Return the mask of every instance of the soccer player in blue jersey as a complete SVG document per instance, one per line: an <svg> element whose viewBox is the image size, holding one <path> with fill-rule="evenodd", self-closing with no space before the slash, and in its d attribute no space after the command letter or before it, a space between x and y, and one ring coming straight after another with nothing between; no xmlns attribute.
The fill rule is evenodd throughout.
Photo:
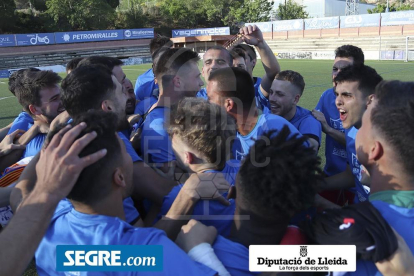
<svg viewBox="0 0 414 276"><path fill-rule="evenodd" d="M26 150L17 150L0 160L0 171L13 164L23 158L36 155L40 150L46 137L50 125L57 115L64 111L60 98L60 90L59 83L61 79L59 75L51 71L46 71L26 70L22 75L14 90L16 96L19 102L23 107L26 113L33 117L34 123L26 133L20 138L18 143L26 145Z"/></svg>
<svg viewBox="0 0 414 276"><path fill-rule="evenodd" d="M305 83L303 77L299 73L289 70L278 72L271 87L269 98L271 111L272 113L283 117L291 123L298 129L300 133L308 138L308 141L313 149L317 152L321 142L321 124L312 116L312 112L297 105L303 93L305 87Z"/></svg>
<svg viewBox="0 0 414 276"><path fill-rule="evenodd" d="M182 100L171 110L170 121L168 132L171 137L173 150L177 159L177 166L187 174L192 173L208 173L206 172L222 173L224 177L230 185L234 185L235 179L240 165L240 161L234 160L230 160L231 152L231 147L236 135L236 127L235 120L226 113L226 111L219 106L198 98L187 98ZM215 226L219 233L225 236L229 234L234 212L234 201L231 199L231 205L227 206L215 201L201 200L194 208L192 214L194 218L209 226ZM180 184L172 189L172 190L164 199L161 211L162 216L166 214L170 208L179 192L184 184ZM225 197L228 191L217 189L217 192L221 194ZM181 177L179 182L183 183L185 177ZM208 200L212 195L206 195Z"/></svg>
<svg viewBox="0 0 414 276"><path fill-rule="evenodd" d="M344 68L335 78L336 88L335 87L336 101L336 105L340 115L340 119L345 129L346 141L346 146L348 165L345 171L330 177L326 178L326 186L329 189L338 189L355 187L356 191L354 203L366 201L369 195L369 188L365 186L361 183L362 175L362 167L357 158L355 144L355 137L361 125L362 117L378 83L382 82L382 78L373 68L363 65L360 66L353 66Z"/></svg>
<svg viewBox="0 0 414 276"><path fill-rule="evenodd" d="M155 65L153 64L152 68L148 70L143 74L138 77L135 84L135 88L134 92L136 96L136 99L143 100L150 95L154 89L158 88L158 86L153 79L155 78L153 70ZM150 54L154 60L154 55L159 49L164 48L172 48L173 44L169 37L162 36L157 37L152 39L149 44L150 50ZM145 87L142 86L145 85Z"/></svg>
<svg viewBox="0 0 414 276"><path fill-rule="evenodd" d="M159 95L158 100L148 111L139 126L142 130L140 145L142 155L145 162L160 169L165 172L169 170L169 162L176 160L171 145L171 141L166 130L165 125L168 120L171 106L175 104L185 97L195 97L198 90L199 91L203 84L198 66L199 57L197 53L187 48L166 49L161 55L154 69L154 72L159 84Z"/></svg>
<svg viewBox="0 0 414 276"><path fill-rule="evenodd" d="M125 217L123 205L123 198L130 196L134 188L133 181L133 167L131 158L126 150L125 145L116 132L118 118L115 113L99 111L93 111L82 115L78 115L71 124L76 126L82 122L87 126L81 131L80 136L93 131L94 137L90 144L78 153L80 157L105 149L107 153L102 159L84 169L67 197L72 205L58 205L47 231L36 252L36 262L38 275L61 275L56 269L56 263L54 259L56 255L56 246L61 244L74 245L80 244L99 245L161 245L163 249L163 271L159 275L167 275L171 273L175 275L215 275L216 272L193 261L167 237L166 232L153 228L136 228L125 222ZM180 200L185 200L178 209L174 204L172 214L167 214L168 221L163 220L158 224L170 225L177 224L178 227L167 228L163 228L173 238L185 221L176 219L176 211L181 211L186 204L193 205L196 201L187 193L181 193ZM54 133L60 129L56 129L50 136L52 138ZM139 274L146 275L145 271ZM152 271L147 275L153 275Z"/></svg>
<svg viewBox="0 0 414 276"><path fill-rule="evenodd" d="M242 160L249 151L255 140L260 138L265 132L272 130L280 131L284 126L288 126L292 134L299 133L295 127L285 119L277 115L268 113L264 114L256 105L254 90L253 81L248 72L243 69L233 67L219 69L211 73L207 85L207 90L209 101L221 106L227 111L229 115L236 119L237 129L237 138L234 143L233 148L233 159Z"/></svg>
<svg viewBox="0 0 414 276"><path fill-rule="evenodd" d="M344 134L345 130L339 117L339 113L335 104L336 97L334 92L335 86L334 80L337 74L345 67L353 65L364 65L364 55L361 49L352 45L344 45L335 49L335 58L332 70L332 79L334 86L323 93L316 107L312 112L316 119L320 121L322 125L322 130L326 135L325 151L326 163L324 169L324 173L328 176L338 174L346 169L346 161L345 136Z"/></svg>
<svg viewBox="0 0 414 276"><path fill-rule="evenodd" d="M329 176L334 175L344 171L346 169L347 159L345 144L345 130L339 117L339 113L336 107L335 102L336 97L334 92L335 86L334 78L345 67L353 65L360 65L364 64L364 52L359 48L352 45L344 45L335 49L335 58L332 70L332 75L333 87L325 91L322 95L316 107L312 112L316 119L320 121L322 125L322 131L326 134L325 149L325 157L326 161L324 169L324 175ZM342 205L353 201L354 196L353 192L346 190L323 191L321 195L336 204Z"/></svg>
<svg viewBox="0 0 414 276"><path fill-rule="evenodd" d="M265 113L269 112L270 113L268 100L270 88L274 78L279 71L280 73L280 66L273 52L264 40L261 30L255 25L241 27L239 33L243 35L242 40L248 45L240 44L234 47L244 50L246 57L245 62L247 71L253 80L254 83L256 102L257 107ZM259 54L266 74L261 78L257 77L253 77L253 70L257 62L256 54L254 48L249 45L253 45Z"/></svg>
<svg viewBox="0 0 414 276"><path fill-rule="evenodd" d="M320 160L311 148L304 145L305 138L292 137L288 127L284 127L278 134L271 132L264 134L266 138L256 141L247 157L241 166L236 181L236 185L230 193L236 192L236 210L229 237L218 236L213 246L215 253L231 275L253 275L249 270L249 245L272 245L280 244L285 235L290 219L297 213L309 207L313 202L317 182L322 180L321 171L319 167ZM290 243L295 244L294 240Z"/></svg>
<svg viewBox="0 0 414 276"><path fill-rule="evenodd" d="M369 197L370 202L374 205L385 219L405 241L412 252L414 252L414 236L412 232L414 225L414 149L412 145L414 138L414 82L384 81L377 86L374 97L369 103L362 119L362 123L357 134L355 143L358 160L365 166L371 176L371 193ZM356 272L345 275L382 275L377 270L374 263L365 261L358 261ZM398 263L395 269L403 269L403 263ZM392 269L389 275L409 275L407 274L392 274ZM385 265L380 262L377 266Z"/></svg>
<svg viewBox="0 0 414 276"><path fill-rule="evenodd" d="M206 83L207 82L211 72L218 69L223 68L232 67L233 63L233 58L229 51L223 47L218 45L210 48L205 52L203 56L203 60L202 75ZM202 88L197 94L196 96L204 99L208 100L206 88Z"/></svg>

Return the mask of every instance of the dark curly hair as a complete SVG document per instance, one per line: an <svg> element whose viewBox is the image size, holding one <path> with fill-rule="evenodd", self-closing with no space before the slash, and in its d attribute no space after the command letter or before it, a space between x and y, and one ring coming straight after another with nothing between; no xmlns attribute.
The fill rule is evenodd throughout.
<svg viewBox="0 0 414 276"><path fill-rule="evenodd" d="M80 62L81 61L85 58L81 57L77 57L75 58L74 58L67 63L66 68L66 73L70 72L68 71L73 71L77 66Z"/></svg>
<svg viewBox="0 0 414 276"><path fill-rule="evenodd" d="M335 83L352 82L359 82L358 89L362 93L364 97L368 97L369 95L374 94L375 88L383 79L376 71L376 70L368 66L362 65L358 66L357 64L353 66L348 66L341 70L335 78Z"/></svg>
<svg viewBox="0 0 414 276"><path fill-rule="evenodd" d="M26 72L33 72L40 71L40 69L34 68L28 68L26 69L21 69L16 71L11 74L8 80L8 88L10 92L14 95L15 95L15 91L16 87L20 84L20 81L23 76Z"/></svg>
<svg viewBox="0 0 414 276"><path fill-rule="evenodd" d="M297 138L297 134L291 137L291 133L288 127L284 126L282 130L278 133L271 131L259 138L251 148L242 165L239 172L238 193L238 197L242 194L243 201L247 203L249 208L255 213L269 220L276 220L279 218L287 219L293 216L298 212L307 208L313 202L316 191L316 185L323 179L320 167L320 158L316 156L313 150L305 145L306 137Z"/></svg>
<svg viewBox="0 0 414 276"><path fill-rule="evenodd" d="M115 167L121 163L121 147L116 134L117 117L114 113L94 110L91 110L78 116L70 123L73 127L84 121L87 126L79 135L76 139L81 137L90 132L95 131L97 134L96 138L93 140L83 149L79 155L81 157L94 153L102 149L106 149L107 153L104 157L95 163L83 169L75 185L67 198L78 202L87 203L97 202L108 194L111 190L111 186L103 186L112 178ZM49 132L46 141L47 145L51 141L55 134L59 132L65 125L61 124Z"/></svg>
<svg viewBox="0 0 414 276"><path fill-rule="evenodd" d="M335 51L335 58L339 57L348 58L352 57L353 59L353 64L356 65L363 65L364 63L364 54L361 48L351 45L345 45L338 47Z"/></svg>
<svg viewBox="0 0 414 276"><path fill-rule="evenodd" d="M388 81L383 81L376 87L375 96L377 102L376 106L372 108L371 121L373 126L385 139L391 146L395 153L395 157L399 159L400 163L407 174L414 175L414 147L411 145L414 140L414 82Z"/></svg>

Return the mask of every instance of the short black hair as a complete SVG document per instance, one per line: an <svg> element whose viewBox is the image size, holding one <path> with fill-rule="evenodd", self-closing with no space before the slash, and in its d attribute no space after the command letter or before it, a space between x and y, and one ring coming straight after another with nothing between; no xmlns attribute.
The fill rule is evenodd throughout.
<svg viewBox="0 0 414 276"><path fill-rule="evenodd" d="M235 59L239 57L242 57L245 61L246 59L246 52L243 50L239 48L236 48L232 49L230 53L233 59Z"/></svg>
<svg viewBox="0 0 414 276"><path fill-rule="evenodd" d="M340 57L344 58L348 58L352 57L353 59L353 65L363 65L364 63L364 54L361 48L351 45L345 45L338 47L335 51L335 58Z"/></svg>
<svg viewBox="0 0 414 276"><path fill-rule="evenodd" d="M197 62L200 60L199 54L187 48L174 48L172 49L167 49L163 51L158 61L155 66L154 71L154 75L158 78L164 75L175 75L181 67L188 62L192 61Z"/></svg>
<svg viewBox="0 0 414 276"><path fill-rule="evenodd" d="M158 36L158 37L151 39L149 46L150 48L150 54L153 56L155 52L162 48L171 48L173 45L173 43L170 38L169 38L165 36Z"/></svg>
<svg viewBox="0 0 414 276"><path fill-rule="evenodd" d="M18 86L21 79L24 73L32 71L32 72L36 71L40 71L40 69L39 69L31 67L26 69L21 69L14 72L9 76L8 83L8 88L10 92L14 95L15 95L15 90L16 86Z"/></svg>
<svg viewBox="0 0 414 276"><path fill-rule="evenodd" d="M362 93L364 97L368 97L369 95L374 94L375 88L383 79L376 71L376 70L368 66L364 65L355 65L346 67L340 71L334 80L336 84L347 82L354 82L354 81L359 83L358 88Z"/></svg>
<svg viewBox="0 0 414 276"><path fill-rule="evenodd" d="M123 63L120 59L112 57L100 56L93 56L82 59L78 64L77 67L79 67L87 65L101 65L107 67L111 72L115 66L121 66L124 64Z"/></svg>
<svg viewBox="0 0 414 276"><path fill-rule="evenodd" d="M221 51L225 53L226 53L227 59L227 61L230 67L234 66L233 65L233 58L231 54L227 49L222 46L218 45L215 45L211 47L206 51L212 50L216 50Z"/></svg>
<svg viewBox="0 0 414 276"><path fill-rule="evenodd" d="M220 96L223 97L237 99L236 103L241 103L244 110L251 108L253 103L255 105L255 95L254 84L252 79L250 75L246 70L240 68L232 67L227 68L223 68L215 70L211 72L208 80L209 82L213 81L217 82L217 87L218 87Z"/></svg>
<svg viewBox="0 0 414 276"><path fill-rule="evenodd" d="M313 150L305 145L306 138L302 136L299 139L296 133L293 137L288 127L284 126L280 132L271 131L258 138L246 156L239 170L238 195L242 194L243 201L247 204L245 207L262 217L271 220L286 220L292 217L298 212L307 208L312 204L316 193L316 186L318 182L323 180L319 157L315 155Z"/></svg>
<svg viewBox="0 0 414 276"><path fill-rule="evenodd" d="M45 71L39 70L25 70L19 79L19 81L15 82L14 92L19 102L27 113L31 114L29 109L29 105L34 105L41 106L40 92L42 89L51 87L58 84L61 80L61 77L56 73L50 70Z"/></svg>
<svg viewBox="0 0 414 276"><path fill-rule="evenodd" d="M257 57L255 50L252 46L245 44L239 44L235 46L234 49L241 49L246 52L247 55L249 56L250 60L251 61L258 58Z"/></svg>
<svg viewBox="0 0 414 276"><path fill-rule="evenodd" d="M121 146L116 135L117 117L114 113L101 111L91 110L91 111L81 114L70 123L73 127L84 121L87 126L79 135L76 139L81 137L90 132L95 131L98 135L80 152L79 157L83 157L103 149L107 150L106 155L101 159L95 163L83 169L75 185L67 197L68 199L88 204L97 202L107 196L111 190L111 186L107 184L113 178L114 169L121 163ZM47 137L47 144L51 141L55 134L59 132L65 125L60 125L50 131Z"/></svg>
<svg viewBox="0 0 414 276"><path fill-rule="evenodd" d="M394 156L399 159L400 163L408 175L414 176L414 148L412 144L414 140L414 82L388 81L382 81L377 87L375 93L375 97L377 104L373 107L371 115L371 120L373 128L377 129L391 146L395 152Z"/></svg>
<svg viewBox="0 0 414 276"><path fill-rule="evenodd" d="M63 80L61 85L62 89L61 97L62 103L65 108L72 117L77 116L91 109L100 110L102 101L108 99L112 99L113 91L116 87L112 79L112 74L109 68L99 65L85 65L79 67L74 70Z"/></svg>
<svg viewBox="0 0 414 276"><path fill-rule="evenodd" d="M66 68L66 73L68 73L70 71L74 70L76 68L80 61L84 59L83 57L76 57L78 58L74 58L67 63Z"/></svg>

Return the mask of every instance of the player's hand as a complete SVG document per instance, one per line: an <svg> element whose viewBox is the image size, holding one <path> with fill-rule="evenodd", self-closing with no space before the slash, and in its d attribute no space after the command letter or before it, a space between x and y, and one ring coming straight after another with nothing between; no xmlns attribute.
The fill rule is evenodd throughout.
<svg viewBox="0 0 414 276"><path fill-rule="evenodd" d="M25 132L25 131L17 129L18 130L16 130L10 134L5 136L5 138L1 141L0 146L0 156L3 156L8 154L14 150L20 150L25 149L25 145L14 144L14 141Z"/></svg>
<svg viewBox="0 0 414 276"><path fill-rule="evenodd" d="M225 205L230 205L230 202L223 197L222 194L229 191L230 185L224 177L222 173L193 173L188 179L185 183L182 189L192 198L196 200L216 200Z"/></svg>
<svg viewBox="0 0 414 276"><path fill-rule="evenodd" d="M83 169L88 166L94 163L106 155L106 148L99 151L81 158L79 156L80 152L97 136L96 132L89 133L76 140L76 138L86 126L85 122L73 127L67 126L55 135L47 147L41 150L40 157L36 167L37 182L33 190L47 195L58 201L67 196L72 189Z"/></svg>
<svg viewBox="0 0 414 276"><path fill-rule="evenodd" d="M135 124L139 122L141 118L141 115L137 114L132 114L134 115L129 115L127 118L128 121L131 127Z"/></svg>
<svg viewBox="0 0 414 276"><path fill-rule="evenodd" d="M66 110L62 112L57 116L55 118L51 123L50 125L50 129L53 130L57 125L66 124L67 124L71 117L70 116Z"/></svg>
<svg viewBox="0 0 414 276"><path fill-rule="evenodd" d="M34 126L37 127L38 133L40 133L47 134L49 132L51 125L50 125L45 122L41 120L35 120L34 122Z"/></svg>
<svg viewBox="0 0 414 276"><path fill-rule="evenodd" d="M260 43L264 41L262 32L261 31L256 25L250 25L240 28L240 29L239 33L243 35L243 41L248 44L251 45L256 46Z"/></svg>
<svg viewBox="0 0 414 276"><path fill-rule="evenodd" d="M407 245L404 239L394 230L394 232L397 238L398 244L398 248L396 251L389 259L378 262L376 264L377 269L385 276L391 275L396 276L414 276L414 257L410 249Z"/></svg>
<svg viewBox="0 0 414 276"><path fill-rule="evenodd" d="M207 226L198 221L191 219L186 225L182 226L181 230L176 239L176 244L187 253L194 247L202 243L207 243L212 244L215 240L217 235L217 231L215 227L211 226Z"/></svg>
<svg viewBox="0 0 414 276"><path fill-rule="evenodd" d="M321 123L322 127L322 131L326 133L327 131L330 127L327 122L324 114L321 112L315 109L312 110L312 115Z"/></svg>

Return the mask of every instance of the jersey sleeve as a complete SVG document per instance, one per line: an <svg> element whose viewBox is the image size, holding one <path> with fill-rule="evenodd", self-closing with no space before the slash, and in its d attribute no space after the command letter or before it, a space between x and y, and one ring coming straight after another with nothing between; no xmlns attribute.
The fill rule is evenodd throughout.
<svg viewBox="0 0 414 276"><path fill-rule="evenodd" d="M322 131L322 127L320 122L313 117L309 116L303 120L300 125L298 131L303 135L307 135L312 137L317 137L319 145L321 144Z"/></svg>
<svg viewBox="0 0 414 276"><path fill-rule="evenodd" d="M8 133L8 134L12 134L11 133L18 129L26 131L30 128L30 125L34 122L32 117L27 113L25 112L21 112L16 118L13 123Z"/></svg>
<svg viewBox="0 0 414 276"><path fill-rule="evenodd" d="M142 161L142 160L138 155L133 147L131 143L122 132L118 132L118 134L121 139L124 143L126 148L127 153L131 156L133 162Z"/></svg>

